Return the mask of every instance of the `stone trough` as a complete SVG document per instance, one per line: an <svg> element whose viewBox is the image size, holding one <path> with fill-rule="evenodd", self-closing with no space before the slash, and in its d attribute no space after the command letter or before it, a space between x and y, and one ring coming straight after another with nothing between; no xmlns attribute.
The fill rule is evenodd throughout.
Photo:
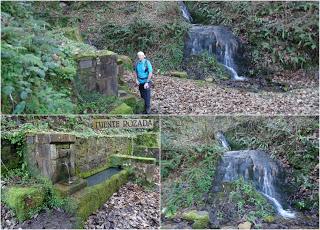
<svg viewBox="0 0 320 230"><path fill-rule="evenodd" d="M77 219L77 227L81 227L83 223L89 215L98 209L123 185L128 181L130 174L127 166L131 166L134 172L138 171L138 176L151 182L156 169L156 158L143 156L136 156L132 154L137 152L134 148L156 149L159 144L157 137L154 133L144 133L133 136L117 135L109 136L107 135L103 136L99 135L87 137L73 135L69 133L29 133L26 137L26 146L28 167L31 173L35 175L41 175L51 180L60 197L69 197L74 207L72 211L75 215ZM30 218L32 216L25 214L32 208L41 207L45 199L43 190L35 186L33 189L15 188L11 188L6 191L6 204L17 213L20 221ZM148 143L145 147L140 139L144 139L145 135L155 136L152 143ZM34 201L31 197L31 206L25 203L26 198L31 196L40 198ZM15 202L18 200L22 202Z"/></svg>

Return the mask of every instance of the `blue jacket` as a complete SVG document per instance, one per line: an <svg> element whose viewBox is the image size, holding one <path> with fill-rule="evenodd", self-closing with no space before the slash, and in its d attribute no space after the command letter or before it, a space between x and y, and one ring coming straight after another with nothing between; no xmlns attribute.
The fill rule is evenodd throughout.
<svg viewBox="0 0 320 230"><path fill-rule="evenodd" d="M152 70L152 66L149 60L145 59L141 60L139 60L136 62L135 69L139 83L142 84L146 83L149 73L152 73L153 69Z"/></svg>

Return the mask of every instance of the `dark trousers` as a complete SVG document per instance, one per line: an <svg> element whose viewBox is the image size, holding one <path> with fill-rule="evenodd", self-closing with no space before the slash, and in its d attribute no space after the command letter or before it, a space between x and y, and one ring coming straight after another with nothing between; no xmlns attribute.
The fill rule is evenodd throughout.
<svg viewBox="0 0 320 230"><path fill-rule="evenodd" d="M139 84L139 89L141 97L144 99L145 105L145 111L146 113L150 113L151 109L151 88L145 89L144 88L144 84Z"/></svg>

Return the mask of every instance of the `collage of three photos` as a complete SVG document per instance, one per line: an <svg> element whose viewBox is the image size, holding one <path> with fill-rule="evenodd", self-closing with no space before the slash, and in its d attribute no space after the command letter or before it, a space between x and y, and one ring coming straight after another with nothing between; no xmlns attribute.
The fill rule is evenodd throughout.
<svg viewBox="0 0 320 230"><path fill-rule="evenodd" d="M319 2L313 1L80 1L1 1L1 229L319 229Z"/></svg>

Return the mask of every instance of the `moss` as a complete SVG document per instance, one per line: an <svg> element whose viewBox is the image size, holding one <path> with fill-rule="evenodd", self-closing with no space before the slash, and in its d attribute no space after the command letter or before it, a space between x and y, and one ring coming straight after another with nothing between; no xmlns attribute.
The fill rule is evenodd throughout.
<svg viewBox="0 0 320 230"><path fill-rule="evenodd" d="M77 208L76 213L77 216L81 222L80 224L87 219L88 216L99 208L112 196L112 194L116 192L121 186L127 182L129 174L128 170L124 170L114 175L109 179L104 182L94 186L85 188L72 196L77 204Z"/></svg>
<svg viewBox="0 0 320 230"><path fill-rule="evenodd" d="M274 222L275 218L274 216L270 215L267 216L263 218L264 222L270 223Z"/></svg>
<svg viewBox="0 0 320 230"><path fill-rule="evenodd" d="M42 206L44 202L45 196L43 189L39 187L34 186L30 187L17 187L16 186L9 188L4 194L4 201L7 206L12 209L13 209L19 221L23 221L29 218Z"/></svg>
<svg viewBox="0 0 320 230"><path fill-rule="evenodd" d="M148 164L154 164L156 163L156 159L154 158L145 157L141 157L129 155L127 155L115 154L111 156L112 162L113 162L113 166L117 166L122 164L124 162L128 160L132 160L134 161L143 163Z"/></svg>
<svg viewBox="0 0 320 230"><path fill-rule="evenodd" d="M144 101L142 99L138 98L137 97L132 95L132 96L127 97L122 100L125 103L133 109L134 113L142 113L144 110Z"/></svg>
<svg viewBox="0 0 320 230"><path fill-rule="evenodd" d="M110 113L111 114L133 114L133 109L125 103L122 103L122 104L114 108Z"/></svg>
<svg viewBox="0 0 320 230"><path fill-rule="evenodd" d="M185 213L183 213L182 218L186 220L194 222L192 226L193 229L201 229L208 228L209 221L209 217L208 212L204 211L199 211L193 210Z"/></svg>
<svg viewBox="0 0 320 230"><path fill-rule="evenodd" d="M79 42L83 42L83 40L80 33L79 29L74 27L67 27L63 28L59 28L60 31L61 29L63 33L65 37L66 37L74 41Z"/></svg>
<svg viewBox="0 0 320 230"><path fill-rule="evenodd" d="M107 50L97 50L93 52L93 51L84 52L76 55L75 58L77 60L83 59L86 58L95 58L104 56L108 56L117 55L117 54L111 51Z"/></svg>
<svg viewBox="0 0 320 230"><path fill-rule="evenodd" d="M130 58L130 57L123 55L119 55L117 60L117 64L119 65L123 65L124 69L132 71L133 69L133 63L131 59Z"/></svg>
<svg viewBox="0 0 320 230"><path fill-rule="evenodd" d="M159 139L159 135L158 133L148 132L144 132L146 133L137 134L136 138L134 140L135 145L138 146L144 146L150 148L155 147L159 147L159 143L160 143Z"/></svg>
<svg viewBox="0 0 320 230"><path fill-rule="evenodd" d="M171 73L170 71L170 75L174 77L183 78L188 78L188 76L187 72L172 71Z"/></svg>

